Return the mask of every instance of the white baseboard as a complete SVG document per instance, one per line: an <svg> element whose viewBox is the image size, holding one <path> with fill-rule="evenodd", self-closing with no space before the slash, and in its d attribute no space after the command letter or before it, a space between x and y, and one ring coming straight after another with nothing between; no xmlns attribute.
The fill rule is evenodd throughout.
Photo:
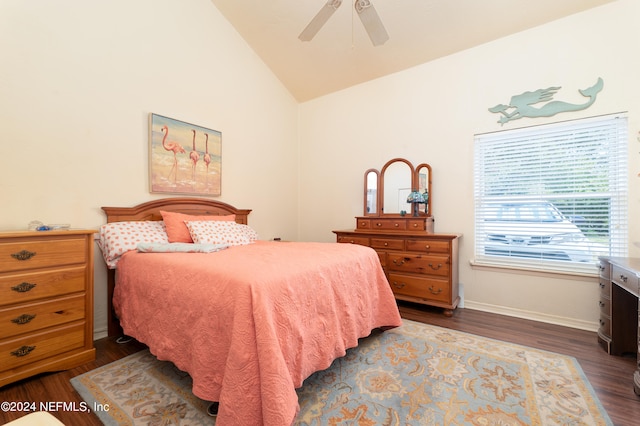
<svg viewBox="0 0 640 426"><path fill-rule="evenodd" d="M596 322L583 321L570 318L529 311L501 306L465 300L465 308L504 315L514 317L547 323L569 327L584 330L596 332L599 326Z"/></svg>
<svg viewBox="0 0 640 426"><path fill-rule="evenodd" d="M93 337L94 341L104 338L108 336L108 331L106 328L103 328L99 329L94 329Z"/></svg>

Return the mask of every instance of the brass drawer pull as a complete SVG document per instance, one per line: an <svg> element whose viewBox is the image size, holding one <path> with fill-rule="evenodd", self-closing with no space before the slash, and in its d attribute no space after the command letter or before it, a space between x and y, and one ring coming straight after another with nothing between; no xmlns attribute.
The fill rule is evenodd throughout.
<svg viewBox="0 0 640 426"><path fill-rule="evenodd" d="M37 252L32 252L25 250L19 251L21 252L11 254L11 257L21 261L27 260L35 256Z"/></svg>
<svg viewBox="0 0 640 426"><path fill-rule="evenodd" d="M375 224L377 225L375 226L381 227L382 225L383 224L379 222Z"/></svg>
<svg viewBox="0 0 640 426"><path fill-rule="evenodd" d="M411 259L405 257L405 258L399 259L395 259L394 258L393 263L398 266L402 266L406 262L410 260Z"/></svg>
<svg viewBox="0 0 640 426"><path fill-rule="evenodd" d="M442 292L442 288L440 288L436 291L434 291L434 286L430 286L429 289L430 292L435 295L440 294Z"/></svg>
<svg viewBox="0 0 640 426"><path fill-rule="evenodd" d="M425 249L428 250L430 250L430 245L425 245Z"/></svg>
<svg viewBox="0 0 640 426"><path fill-rule="evenodd" d="M398 223L394 223L394 227L399 227L399 224Z"/></svg>
<svg viewBox="0 0 640 426"><path fill-rule="evenodd" d="M37 284L30 283L26 282L23 282L18 285L11 287L11 290L21 293L24 293L29 291L36 287Z"/></svg>
<svg viewBox="0 0 640 426"><path fill-rule="evenodd" d="M31 353L36 347L34 346L29 346L23 345L23 346L16 350L11 352L11 355L18 357L23 357Z"/></svg>
<svg viewBox="0 0 640 426"><path fill-rule="evenodd" d="M405 285L406 287L406 283L399 283L395 281L393 281L392 285L397 288L400 289L402 289Z"/></svg>
<svg viewBox="0 0 640 426"><path fill-rule="evenodd" d="M436 266L438 267L434 267L432 263L429 263L429 265L431 268L431 269L435 270L439 270L443 265L441 263Z"/></svg>
<svg viewBox="0 0 640 426"><path fill-rule="evenodd" d="M14 323L20 325L26 324L33 320L36 316L36 315L27 314L23 314L11 320Z"/></svg>

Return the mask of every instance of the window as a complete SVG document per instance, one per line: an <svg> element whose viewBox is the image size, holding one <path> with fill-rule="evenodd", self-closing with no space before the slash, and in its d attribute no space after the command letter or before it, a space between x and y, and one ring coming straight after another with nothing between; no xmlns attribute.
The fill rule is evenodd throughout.
<svg viewBox="0 0 640 426"><path fill-rule="evenodd" d="M628 141L627 118L622 115L605 116L480 135L475 136L474 188L475 208L475 264L575 273L594 273L598 255L627 256L628 221L627 206L628 179L627 164Z"/></svg>

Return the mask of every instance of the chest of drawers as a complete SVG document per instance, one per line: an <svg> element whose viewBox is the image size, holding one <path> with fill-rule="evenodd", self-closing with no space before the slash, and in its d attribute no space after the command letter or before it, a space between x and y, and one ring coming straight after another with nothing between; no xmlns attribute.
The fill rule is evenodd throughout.
<svg viewBox="0 0 640 426"><path fill-rule="evenodd" d="M394 222L390 220L384 224L389 230L370 230L371 223L375 223L379 219L373 219L369 226L349 231L334 231L338 243L350 243L368 246L376 251L396 299L444 308L445 315L452 315L460 300L458 289L458 241L460 236L456 234L437 234L425 232L425 223L410 218L404 223L399 219L401 230L393 230ZM414 222L418 230L411 230ZM361 218L357 224L360 226Z"/></svg>
<svg viewBox="0 0 640 426"><path fill-rule="evenodd" d="M636 258L608 257L599 258L600 265L599 296L600 320L598 332L598 340L601 346L611 355L635 354L637 362L637 367L633 377L634 392L640 396L640 311L639 307L640 285L640 259Z"/></svg>
<svg viewBox="0 0 640 426"><path fill-rule="evenodd" d="M24 232L0 232L0 386L40 373L69 369L95 359L95 350L93 346L93 237L94 230L67 230L63 231Z"/></svg>

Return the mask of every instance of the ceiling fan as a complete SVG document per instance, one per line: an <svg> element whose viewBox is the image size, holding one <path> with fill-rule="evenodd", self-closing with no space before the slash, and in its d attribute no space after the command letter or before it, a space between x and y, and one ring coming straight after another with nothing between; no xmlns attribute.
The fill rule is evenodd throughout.
<svg viewBox="0 0 640 426"><path fill-rule="evenodd" d="M354 7L374 46L383 45L389 38L387 32L374 7L370 0L355 0ZM342 0L328 0L327 2L311 21L298 37L301 41L310 41L324 25L342 3Z"/></svg>

